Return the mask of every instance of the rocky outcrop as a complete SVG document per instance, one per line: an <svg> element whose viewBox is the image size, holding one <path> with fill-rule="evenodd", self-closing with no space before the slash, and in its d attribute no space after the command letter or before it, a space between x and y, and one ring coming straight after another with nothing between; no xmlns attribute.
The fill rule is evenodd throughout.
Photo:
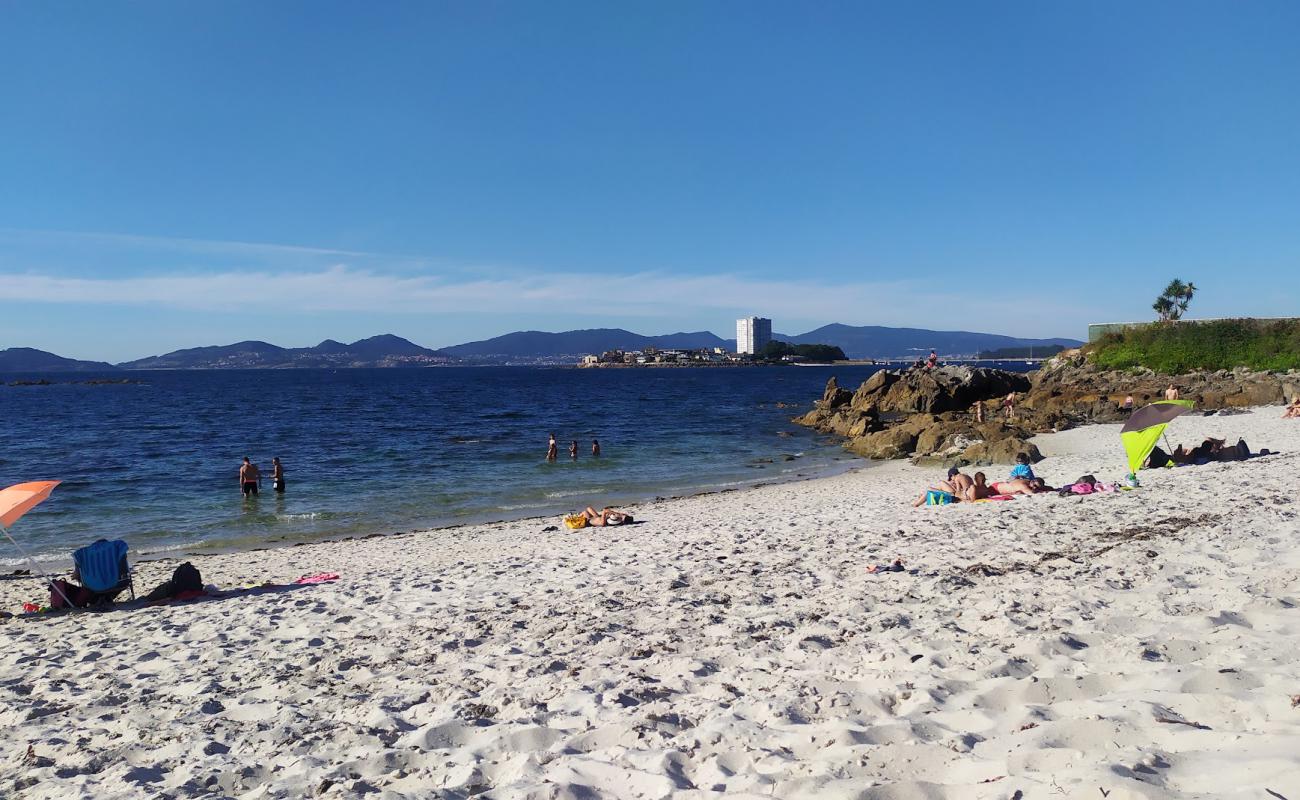
<svg viewBox="0 0 1300 800"><path fill-rule="evenodd" d="M1243 370L1196 373L1171 377L1147 371L1102 371L1090 366L1078 351L1066 351L1034 373L1022 374L982 368L956 367L876 372L851 393L832 378L813 410L793 422L847 438L844 447L857 455L878 459L913 458L952 466L1011 464L1021 452L1037 462L1042 456L1028 440L1035 434L1097 422L1118 422L1126 418L1122 406L1125 397L1132 394L1135 408L1162 397L1171 383L1178 387L1181 398L1194 400L1198 409L1208 411L1280 403L1300 392L1300 373L1262 373ZM1001 402L1011 391L1017 394L1013 419L1004 418ZM977 421L973 406L983 403L984 422Z"/></svg>
<svg viewBox="0 0 1300 800"><path fill-rule="evenodd" d="M883 371L875 373L854 393L849 404L856 411L874 414L909 414L920 413L935 414L952 411L966 411L974 402L994 397L1002 397L1013 391L1024 392L1030 388L1031 382L1025 375L992 369L946 366L934 369L914 369L903 371Z"/></svg>

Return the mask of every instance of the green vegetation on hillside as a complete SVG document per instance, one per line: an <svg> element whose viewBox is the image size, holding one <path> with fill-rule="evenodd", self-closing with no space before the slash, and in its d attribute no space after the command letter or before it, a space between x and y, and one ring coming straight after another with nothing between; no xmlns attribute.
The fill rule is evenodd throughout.
<svg viewBox="0 0 1300 800"><path fill-rule="evenodd" d="M1048 345L1046 346L1024 347L1009 347L978 352L977 358L995 360L1030 358L1047 358L1055 355L1067 349L1064 345Z"/></svg>
<svg viewBox="0 0 1300 800"><path fill-rule="evenodd" d="M1300 319L1275 320L1232 319L1206 322L1161 322L1107 334L1087 347L1088 355L1097 366L1107 369L1148 368L1160 373L1175 374L1197 370L1213 370L1243 367L1258 370L1276 370L1300 369Z"/></svg>
<svg viewBox="0 0 1300 800"><path fill-rule="evenodd" d="M778 360L785 356L797 356L812 362L829 362L847 359L841 347L823 344L803 344L793 345L785 342L773 340L768 343L758 355L761 359Z"/></svg>

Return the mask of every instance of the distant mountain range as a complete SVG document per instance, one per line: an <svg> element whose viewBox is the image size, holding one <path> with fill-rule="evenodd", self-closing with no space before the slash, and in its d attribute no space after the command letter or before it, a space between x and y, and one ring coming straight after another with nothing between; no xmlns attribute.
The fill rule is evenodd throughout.
<svg viewBox="0 0 1300 800"><path fill-rule="evenodd" d="M473 360L488 359L493 360L552 358L596 354L609 350L640 350L651 346L661 349L703 349L717 347L734 348L735 340L725 340L708 331L650 336L638 334L622 329L609 329L601 328L554 333L537 331L514 332L490 339L447 347L444 352L462 359Z"/></svg>
<svg viewBox="0 0 1300 800"><path fill-rule="evenodd" d="M925 356L932 348L944 355L973 355L982 351L1011 347L1080 346L1082 342L1068 338L1030 339L974 332L830 324L803 334L793 335L776 333L773 338L793 344L826 344L840 347L850 359L880 359ZM597 354L606 350L641 350L648 346L664 349L702 349L718 347L734 350L735 340L722 338L710 332L677 333L660 336L646 336L619 329L592 329L553 333L533 331L512 333L486 340L444 348L444 352L466 360L510 361L565 358L570 360L585 354Z"/></svg>
<svg viewBox="0 0 1300 800"><path fill-rule="evenodd" d="M775 334L775 338L795 344L827 344L839 346L850 359L879 359L924 356L933 348L941 355L961 355L972 356L982 351L1013 347L1045 347L1058 345L1071 348L1081 346L1083 341L1065 338L1033 339L964 331L939 331L923 329L832 324L795 336Z"/></svg>
<svg viewBox="0 0 1300 800"><path fill-rule="evenodd" d="M32 348L18 347L0 350L0 372L29 373L72 372L94 372L111 371L117 369L111 364L104 362L74 360Z"/></svg>
<svg viewBox="0 0 1300 800"><path fill-rule="evenodd" d="M285 348L259 341L245 341L229 345L192 348L122 363L120 367L126 369L183 369L359 367L427 366L455 362L454 358L441 351L424 348L400 337L388 334L355 341L347 345L330 339L310 348Z"/></svg>
<svg viewBox="0 0 1300 800"><path fill-rule="evenodd" d="M285 348L262 341L246 341L228 345L191 348L113 365L102 362L78 361L31 348L11 348L0 352L0 372L24 373L156 369L415 367L457 363L486 364L571 363L581 356L610 350L675 349L707 349L718 347L734 351L735 341L704 331L648 336L617 328L577 330L557 333L525 331L436 350L425 348L390 333L345 344L330 339L308 348ZM831 324L800 335L774 334L774 338L794 344L825 344L840 347L850 359L911 358L926 355L932 347L943 356L968 355L999 349L1061 346L1076 347L1083 343L1069 338L1030 339L974 332Z"/></svg>

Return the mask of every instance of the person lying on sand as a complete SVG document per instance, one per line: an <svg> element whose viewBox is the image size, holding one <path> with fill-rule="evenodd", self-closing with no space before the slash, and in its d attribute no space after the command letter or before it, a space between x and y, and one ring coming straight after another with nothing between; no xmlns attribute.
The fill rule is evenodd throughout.
<svg viewBox="0 0 1300 800"><path fill-rule="evenodd" d="M866 569L867 574L874 574L884 572L901 572L905 570L904 566L905 562L902 558L896 558L889 565L879 564L869 565Z"/></svg>
<svg viewBox="0 0 1300 800"><path fill-rule="evenodd" d="M1042 478L1032 479L1015 479L991 484L992 491L1001 496L1026 495L1038 493L1056 491L1051 487L1047 486Z"/></svg>
<svg viewBox="0 0 1300 800"><path fill-rule="evenodd" d="M601 512L596 512L593 507L588 506L582 513L587 519L590 526L614 526L634 522L632 515L610 507L604 508Z"/></svg>

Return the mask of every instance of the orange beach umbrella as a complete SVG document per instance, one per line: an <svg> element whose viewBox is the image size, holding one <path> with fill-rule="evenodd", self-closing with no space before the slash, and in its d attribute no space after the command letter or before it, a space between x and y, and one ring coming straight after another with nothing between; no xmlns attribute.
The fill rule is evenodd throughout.
<svg viewBox="0 0 1300 800"><path fill-rule="evenodd" d="M47 499L54 488L59 485L60 481L37 481L17 484L0 491L0 527L9 528L30 509Z"/></svg>
<svg viewBox="0 0 1300 800"><path fill-rule="evenodd" d="M66 594L43 573L32 559L18 544L10 534L8 529L28 511L48 498L50 493L61 481L38 481L16 484L0 491L0 530L9 541L24 556L35 571L56 591L60 594L68 607L72 605Z"/></svg>

